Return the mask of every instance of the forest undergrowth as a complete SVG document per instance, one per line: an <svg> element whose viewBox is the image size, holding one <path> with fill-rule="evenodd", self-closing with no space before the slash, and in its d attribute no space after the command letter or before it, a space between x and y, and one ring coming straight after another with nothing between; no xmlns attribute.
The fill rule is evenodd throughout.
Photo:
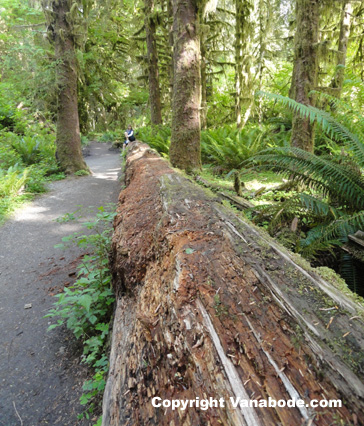
<svg viewBox="0 0 364 426"><path fill-rule="evenodd" d="M101 425L101 409L102 397L105 386L109 363L109 336L111 332L114 297L111 282L111 275L109 267L109 257L112 229L112 221L116 214L114 203L99 207L93 220L81 224L88 230L85 234L78 232L63 238L61 243L55 247L65 250L75 245L85 253L80 263L77 267L77 279L73 285L64 287L63 291L55 296L54 306L45 317L53 319L55 322L49 326L48 330L63 326L67 327L82 344L83 348L82 362L90 367L90 377L83 385L83 394L80 399L81 405L85 406L85 411L78 417L90 420L96 416L100 417L95 426ZM80 219L79 211L75 211L57 219L60 222L68 222Z"/></svg>

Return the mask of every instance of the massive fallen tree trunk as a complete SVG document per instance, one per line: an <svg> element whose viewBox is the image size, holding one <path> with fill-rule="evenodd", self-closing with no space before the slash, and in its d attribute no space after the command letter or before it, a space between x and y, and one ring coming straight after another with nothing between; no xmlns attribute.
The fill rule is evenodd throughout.
<svg viewBox="0 0 364 426"><path fill-rule="evenodd" d="M109 375L103 403L103 425L239 425L364 424L364 349L363 308L351 297L323 279L301 260L294 257L262 232L221 204L219 199L169 167L168 163L143 144L133 143L127 155L125 177L126 188L121 192L112 245L112 266L114 285L117 297ZM166 400L199 400L212 398L226 403L204 410L193 406L183 410L152 406L154 396ZM306 404L297 408L263 407L262 400L278 400L302 399ZM312 400L343 400L342 408L313 408L309 406ZM258 407L232 408L230 397L261 401Z"/></svg>

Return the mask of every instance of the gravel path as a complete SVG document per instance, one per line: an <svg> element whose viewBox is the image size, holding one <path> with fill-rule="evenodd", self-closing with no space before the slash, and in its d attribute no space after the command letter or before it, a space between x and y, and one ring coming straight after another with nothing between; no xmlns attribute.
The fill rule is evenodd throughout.
<svg viewBox="0 0 364 426"><path fill-rule="evenodd" d="M80 253L78 249L62 251L53 247L60 242L61 238L79 230L85 231L80 223L94 216L90 211L91 206L96 207L117 201L120 185L117 179L120 166L119 153L108 150L109 145L92 143L90 149L90 156L85 159L93 172L92 176L73 178L51 184L50 191L16 213L0 230L0 377L0 426L22 425L27 426L92 424L92 422L77 422L77 414L83 411L79 403L82 384L88 371L80 362L80 349L68 331L59 328L47 333L48 319L42 319L54 301L52 295L60 290L64 284L73 280ZM81 204L86 217L80 220L66 223L58 223L54 219L78 209ZM25 309L26 304L31 304L31 308Z"/></svg>

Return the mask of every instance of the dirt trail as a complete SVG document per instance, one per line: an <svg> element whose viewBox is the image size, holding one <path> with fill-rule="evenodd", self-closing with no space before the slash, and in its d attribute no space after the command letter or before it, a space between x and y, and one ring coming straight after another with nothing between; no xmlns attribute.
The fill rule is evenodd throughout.
<svg viewBox="0 0 364 426"><path fill-rule="evenodd" d="M80 252L78 249L65 252L53 247L60 242L61 238L82 229L81 223L94 215L90 211L91 206L96 208L111 202L116 202L120 186L117 178L120 166L119 153L109 150L109 145L92 143L89 156L85 159L93 172L92 176L74 178L57 182L51 184L50 191L16 213L13 218L0 228L0 325L0 426L22 425L26 426L51 425L77 425L77 413L82 411L78 401L86 370L80 363L76 345L67 331L59 329L47 333L48 319L42 319L54 301L51 295L63 287L64 283L72 281ZM58 223L54 219L78 209L80 205L86 216L80 220L66 223ZM31 309L25 309L26 304L31 304Z"/></svg>

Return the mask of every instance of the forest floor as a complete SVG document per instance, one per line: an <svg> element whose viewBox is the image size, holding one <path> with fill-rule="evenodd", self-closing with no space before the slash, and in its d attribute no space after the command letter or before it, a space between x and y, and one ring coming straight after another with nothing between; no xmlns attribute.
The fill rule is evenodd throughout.
<svg viewBox="0 0 364 426"><path fill-rule="evenodd" d="M0 228L0 295L0 426L77 425L93 424L85 421L78 422L77 417L82 411L79 401L83 383L89 373L81 361L82 350L70 333L61 327L47 333L49 319L43 318L55 301L53 295L59 293L65 285L75 280L76 267L82 255L81 249L75 248L65 251L53 247L64 237L79 231L86 232L81 223L94 217L99 206L117 202L120 184L117 178L120 168L119 152L109 150L110 145L90 143L90 155L85 159L93 172L91 176L76 177L52 183L47 194L43 195L16 212L11 219ZM71 222L55 220L79 209L78 215L84 217Z"/></svg>

